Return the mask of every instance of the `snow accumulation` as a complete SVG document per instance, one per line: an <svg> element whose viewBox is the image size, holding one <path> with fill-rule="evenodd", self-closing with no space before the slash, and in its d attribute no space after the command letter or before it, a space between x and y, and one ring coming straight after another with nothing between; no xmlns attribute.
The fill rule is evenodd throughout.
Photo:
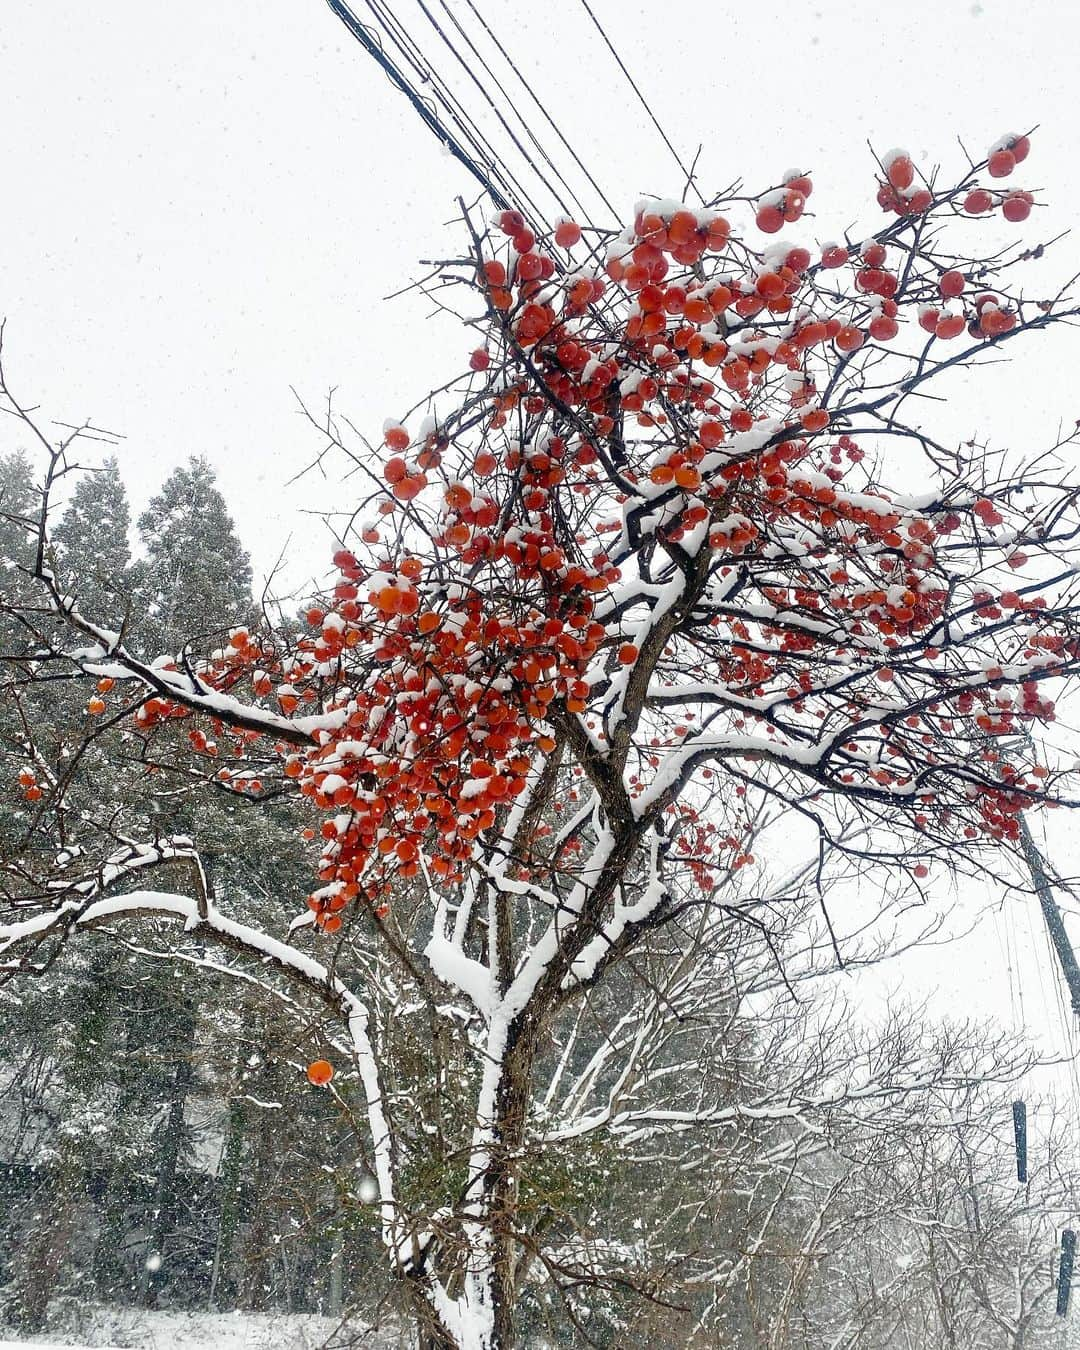
<svg viewBox="0 0 1080 1350"><path fill-rule="evenodd" d="M402 1350L413 1343L404 1329L367 1330L355 1323L342 1323L339 1319L308 1314L149 1312L136 1308L65 1305L60 1301L58 1316L40 1336L0 1341L0 1350L85 1350L243 1350L320 1350L325 1346L363 1345L364 1350Z"/></svg>

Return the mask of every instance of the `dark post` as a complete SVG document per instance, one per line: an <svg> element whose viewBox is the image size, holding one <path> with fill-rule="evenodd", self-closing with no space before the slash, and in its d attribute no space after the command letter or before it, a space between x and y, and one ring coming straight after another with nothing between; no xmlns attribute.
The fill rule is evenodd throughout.
<svg viewBox="0 0 1080 1350"><path fill-rule="evenodd" d="M1056 1313L1060 1316L1066 1316L1070 1293L1077 1234L1072 1230L1064 1230L1062 1234L1059 1273L1057 1292Z"/></svg>
<svg viewBox="0 0 1080 1350"><path fill-rule="evenodd" d="M1023 1101L1014 1101L1012 1105L1014 1130L1016 1161L1017 1178L1019 1182L1027 1182L1027 1131L1026 1106Z"/></svg>
<svg viewBox="0 0 1080 1350"><path fill-rule="evenodd" d="M1021 842L1050 937L1059 961L1064 979L1069 990L1072 1008L1075 1014L1080 1015L1080 970L1067 933L1061 913L1055 901L1040 853L1035 844L1025 819L1020 815Z"/></svg>

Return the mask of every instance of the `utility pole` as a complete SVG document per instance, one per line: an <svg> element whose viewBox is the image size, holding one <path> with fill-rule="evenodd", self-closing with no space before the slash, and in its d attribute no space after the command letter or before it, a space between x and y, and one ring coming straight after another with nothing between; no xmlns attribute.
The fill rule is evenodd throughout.
<svg viewBox="0 0 1080 1350"><path fill-rule="evenodd" d="M1068 936L1060 910L1055 900L1042 857L1035 843L1023 814L1019 818L1022 848L1027 861L1049 935L1059 961L1064 978L1069 990L1071 1003L1074 1014L1080 1017L1080 968Z"/></svg>

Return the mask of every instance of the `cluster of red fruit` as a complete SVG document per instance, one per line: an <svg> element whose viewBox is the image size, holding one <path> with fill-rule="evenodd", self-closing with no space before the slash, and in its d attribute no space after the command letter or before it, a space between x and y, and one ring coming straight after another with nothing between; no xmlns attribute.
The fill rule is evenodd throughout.
<svg viewBox="0 0 1080 1350"><path fill-rule="evenodd" d="M929 209L933 202L933 195L926 183L915 185L915 168L910 156L904 150L895 150L886 155L882 161L885 177L879 184L877 198L879 205L884 209L900 215L919 214Z"/></svg>
<svg viewBox="0 0 1080 1350"><path fill-rule="evenodd" d="M884 175L879 184L877 199L883 209L901 215L923 213L933 205L934 197L928 184L915 184L916 173L910 154L898 149L883 157L882 165ZM1005 219L1012 223L1022 222L1029 216L1034 200L1032 193L1022 190L994 191L979 187L968 190L963 200L963 211L973 215L982 215L999 205ZM990 150L987 159L987 170L991 178L1007 178L1029 153L1030 141L1026 135L1008 135Z"/></svg>
<svg viewBox="0 0 1080 1350"><path fill-rule="evenodd" d="M770 252L756 270L701 277L702 260L732 247L730 223L722 213L647 202L609 248L604 277L571 273L512 210L498 218L509 254L479 260L477 276L491 315L490 339L468 361L475 374L491 371L493 351L504 353L489 394L493 412L479 450L464 451L454 475L441 462L452 437L434 432L411 455L405 428L390 425L385 479L395 501L417 505L433 490L440 499L438 522L429 529L430 557L382 558L368 572L345 550L334 559L343 572L315 654L323 663L358 645L379 663L379 676L337 702L343 727L291 770L329 818L324 824L323 887L310 901L324 927L332 929L357 895L381 904L390 874L413 875L427 856L436 875L453 880L500 808L521 791L532 753L554 749L551 713L584 714L614 665L635 663L638 647L595 619L595 600L617 576L596 538L604 525L559 532L569 492L585 496L585 519L628 494L612 494L610 472L615 417L633 416L645 433L619 471L629 491L646 482L674 499L662 537L675 542L701 526L721 559L739 554L790 521L807 525L837 559L824 588L810 569L763 591L776 610L816 613L843 625L854 641L873 630L892 648L935 625L947 596L936 572L935 539L959 527L960 518L897 511L876 488L849 494L840 483L864 455L849 436L823 446L813 439L830 425L828 410L815 405L808 359L819 348L850 356L868 340L885 343L898 333L900 279L884 243L825 247L818 266L826 272L853 264L849 313L815 314L812 255L800 246ZM764 641L781 653L814 650L816 639L790 627L728 619L716 672L748 699L783 693L798 708L814 686L807 668L786 688L783 664L754 650ZM972 294L968 318L920 299L917 323L940 339L1005 332L1017 320L994 295ZM798 218L813 187L807 176L791 174L777 199L761 202L756 223L769 233ZM926 210L902 155L889 162L889 186L905 196L905 211ZM962 301L970 289L966 274L953 268L926 280L943 304ZM757 314L782 319L798 314L780 339L751 325ZM553 244L572 250L582 239L578 226L562 223ZM766 424L765 449L746 448L741 439ZM497 436L513 416L527 432L522 439ZM469 577L456 595L447 596L446 576ZM1026 702L1023 715L1047 715L1049 705ZM792 411L786 419L766 419L785 399ZM355 589L364 578L370 586L366 608ZM860 322L859 296L874 299ZM546 429L555 409L563 426Z"/></svg>
<svg viewBox="0 0 1080 1350"><path fill-rule="evenodd" d="M312 750L288 755L284 771L322 814L319 888L308 901L322 929L333 932L353 905L383 906L395 877L459 880L476 844L522 793L537 757L555 750L559 736L589 716L641 657L616 589L638 546L703 548L718 579L780 537L816 541L762 573L745 613L726 608L707 617L692 660L747 708L731 720L736 730L768 721L764 708L831 721L857 719L895 676L892 665L869 666L840 693L823 695L835 660L866 664L865 647L883 645L897 669L942 616L949 595L937 557L938 540L968 524L990 532L1004 521L998 503L983 498L961 515L898 506L866 477L863 449L847 434L829 434L831 418L818 393L836 374L897 337L905 320L938 339L999 337L1019 322L1006 300L972 285L973 268L939 267L903 249L894 223L882 240L824 246L817 260L801 245L751 249L720 210L644 201L627 230L609 239L601 265L575 270L564 254L584 244L580 226L563 220L545 242L516 210L503 212L472 278L486 307L487 339L469 356L470 383L461 411L413 440L404 425L388 422L380 515L390 528L363 527L364 559L341 547L331 592L308 611L309 632L286 654L238 630L205 667L209 684L230 691L242 679L283 714L320 713ZM880 724L880 754L852 759L841 781L879 788L911 782L911 762L932 758L943 719L955 718L973 742L1053 711L1033 680L1022 682L1020 704L1006 703L988 686L951 699L914 727ZM911 157L897 151L883 160L885 204L904 215L952 205L917 182ZM757 228L769 235L800 218L813 188L807 174L792 173L755 208ZM1027 779L1002 762L1000 783L972 808L987 832L1008 834ZM739 835L701 827L687 833L690 846L747 865ZM1026 137L995 147L987 168L1001 178L1028 154ZM136 716L144 730L188 712L178 703L155 697ZM689 733L687 718L663 731L659 714L648 760ZM1010 591L996 598L1001 607L1035 613L1040 603ZM255 792L260 780L246 771L221 770L241 789ZM218 744L196 728L191 745L212 756ZM258 732L231 733L241 755Z"/></svg>
<svg viewBox="0 0 1080 1350"><path fill-rule="evenodd" d="M494 593L508 596L502 605L465 586L417 589L425 569L418 558L408 556L396 568L386 559L368 575L349 549L334 554L340 572L335 609L308 614L321 625L317 659L336 663L340 730L325 734L317 751L289 759L285 770L330 818L323 823L322 886L309 900L319 924L330 932L341 926L340 912L359 896L379 905L389 876L413 877L420 871L422 853L437 877L456 880L477 836L495 823L497 811L523 791L534 751L555 749L546 718L556 700L570 713L585 711L590 686L582 678L608 632L592 619L594 596L619 577L602 556L590 566L570 565L553 540L553 522L544 509L554 461L549 455L522 475L548 485L533 487L532 529L506 529L497 538L476 528L495 525L489 502L472 498L457 482L444 489L444 521L435 545L466 559L484 559ZM347 653L358 645L375 668L353 687ZM514 605L512 586L530 585L525 605ZM622 644L614 659L625 662L637 655L631 644ZM356 586L367 575L367 604L357 598Z"/></svg>
<svg viewBox="0 0 1080 1350"><path fill-rule="evenodd" d="M963 210L972 215L982 215L999 205L1005 219L1012 223L1020 223L1028 218L1034 201L1033 195L1027 191L1016 189L1004 192L992 191L980 187L969 190L964 199ZM1016 166L1027 158L1030 148L1029 137L1023 136L1007 136L993 148L988 157L988 172L991 177L999 179L1010 176Z"/></svg>
<svg viewBox="0 0 1080 1350"><path fill-rule="evenodd" d="M800 171L790 171L784 177L784 186L764 196L759 202L756 214L756 226L764 233L776 233L786 224L796 223L802 216L808 198L813 190L810 177Z"/></svg>

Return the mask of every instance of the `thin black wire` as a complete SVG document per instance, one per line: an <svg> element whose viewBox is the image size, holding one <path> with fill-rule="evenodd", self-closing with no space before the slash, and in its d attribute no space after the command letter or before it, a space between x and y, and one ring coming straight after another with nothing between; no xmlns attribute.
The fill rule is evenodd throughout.
<svg viewBox="0 0 1080 1350"><path fill-rule="evenodd" d="M619 214L584 162L574 149L535 92L486 20L479 12L473 0L466 0L469 9L487 34L520 83L571 156L601 200L616 220ZM550 159L536 138L532 138L550 164ZM441 0L443 7L447 8L446 0ZM574 192L575 200L581 201Z"/></svg>
<svg viewBox="0 0 1080 1350"><path fill-rule="evenodd" d="M693 178L692 171L686 167L674 146L666 134L647 101L594 13L587 0L581 0L582 5L644 108L687 181L688 186L692 187L699 200L704 205L704 199Z"/></svg>
<svg viewBox="0 0 1080 1350"><path fill-rule="evenodd" d="M540 158L578 209L578 219L587 219L587 209L574 188L524 117L517 103L511 96L485 56L479 49L467 30L451 8L447 0L439 0L442 9L475 58L480 68L488 77L509 111L522 128L525 136L532 145ZM485 95L491 103L491 96L484 90Z"/></svg>
<svg viewBox="0 0 1080 1350"><path fill-rule="evenodd" d="M399 16L381 0L365 0L366 5L388 40L396 45L406 62L411 66L420 85L430 92L430 96L446 110L481 157L509 190L509 182L514 176L507 166L501 162L494 148L437 69L427 57L417 41L407 29Z"/></svg>
<svg viewBox="0 0 1080 1350"><path fill-rule="evenodd" d="M397 67L391 58L343 0L327 0L328 7L385 72L390 80L407 98L424 123L447 149L483 187L499 209L509 209L511 204L492 180L490 175L459 143Z"/></svg>
<svg viewBox="0 0 1080 1350"><path fill-rule="evenodd" d="M397 14L380 0L364 0L377 25L376 33L362 25L345 0L326 0L331 9L407 97L427 127L484 188L498 208L505 210L513 203L525 209L539 225L551 229L545 213L522 181L448 84ZM570 212L566 201L508 122L492 94L423 1L416 0L422 14L479 91L531 171L564 211ZM580 197L540 141L445 0L439 2L481 68L485 72L562 188L590 220ZM472 0L465 0L471 12L613 217L619 216L606 194L537 96ZM704 201L691 173L674 147L587 0L581 0L584 9L700 202ZM411 80L388 54L378 36L380 30L414 74ZM440 107L456 128L461 139L454 135L439 116Z"/></svg>
<svg viewBox="0 0 1080 1350"><path fill-rule="evenodd" d="M505 211L512 203L524 208L538 224L551 229L545 213L522 181L448 84L399 17L383 0L364 0L376 26L373 30L362 24L345 0L327 0L329 7L384 70L393 83L408 99L427 127L484 188L495 204ZM416 0L423 15L471 79L508 134L521 157L565 213L571 214L566 201L515 133L493 97L422 0ZM540 156L588 223L592 223L584 203L534 132L464 28L442 0L442 7L481 67L513 113ZM542 104L501 42L471 0L468 7L614 218L618 215L603 190ZM380 33L397 53L397 62L388 52ZM440 112L455 126L458 136L453 135Z"/></svg>
<svg viewBox="0 0 1080 1350"><path fill-rule="evenodd" d="M376 26L373 30L362 24L344 0L328 0L329 7L380 65L445 147L483 186L499 209L508 209L511 202L526 209L538 224L551 228L544 211L421 48L398 15L380 0L364 0ZM568 205L510 127L493 98L421 0L417 4L432 27L472 79L528 165L565 212ZM588 212L577 194L525 120L464 29L442 0L452 22L521 125L552 173L588 220ZM605 195L522 77L511 58L482 19L477 16L491 38L609 209L615 214ZM440 109L456 128L461 138L454 137L439 114ZM381 36L398 53L398 65L388 53Z"/></svg>
<svg viewBox="0 0 1080 1350"><path fill-rule="evenodd" d="M426 85L482 159L486 161L489 172L500 180L508 195L517 197L519 203L542 220L543 214L522 182L504 161L488 138L459 100L397 15L379 0L365 0L368 8L389 40L394 43L413 69L421 85Z"/></svg>
<svg viewBox="0 0 1080 1350"><path fill-rule="evenodd" d="M514 145L525 161L555 199L564 213L570 214L572 209L556 187L552 184L513 130L473 68L457 49L428 7L424 0L417 0L417 4L438 36L461 66L495 115ZM481 64L483 59L466 36L466 41ZM482 68L491 76L490 71L482 64Z"/></svg>
<svg viewBox="0 0 1080 1350"><path fill-rule="evenodd" d="M327 0L329 7L386 72L396 86L406 95L429 129L484 187L497 207L504 210L520 204L542 219L542 213L516 175L501 161L501 157L426 58L419 46L393 13L372 0L365 0L377 26L375 33L359 21L345 0ZM414 71L415 81L411 81L386 52L379 37L380 32L393 45L406 65ZM456 127L471 154L440 120L439 107ZM426 90L422 94L417 83Z"/></svg>

